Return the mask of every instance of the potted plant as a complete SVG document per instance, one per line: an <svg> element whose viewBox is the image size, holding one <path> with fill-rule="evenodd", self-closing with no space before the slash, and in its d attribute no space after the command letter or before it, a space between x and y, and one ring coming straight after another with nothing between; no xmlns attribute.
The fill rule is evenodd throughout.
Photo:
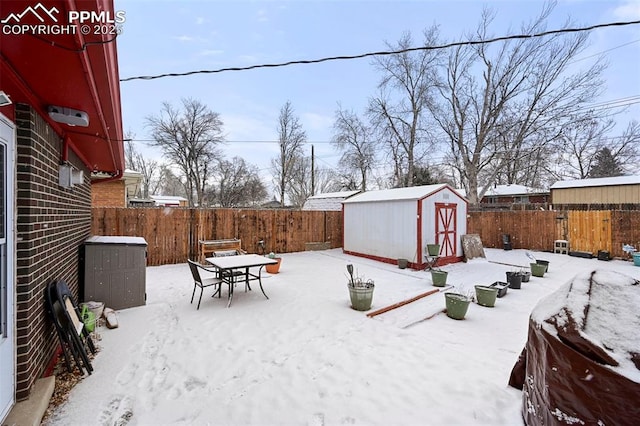
<svg viewBox="0 0 640 426"><path fill-rule="evenodd" d="M524 283L524 282L528 282L530 281L531 273L530 271L526 271L522 269L521 268L520 273L522 277L521 281Z"/></svg>
<svg viewBox="0 0 640 426"><path fill-rule="evenodd" d="M276 260L278 262L275 264L269 264L265 265L265 268L268 273L273 274L278 274L281 263L281 258L276 256L275 252L270 252L267 256L268 258Z"/></svg>
<svg viewBox="0 0 640 426"><path fill-rule="evenodd" d="M440 245L438 244L427 244L427 252L429 256L438 256L440 252Z"/></svg>
<svg viewBox="0 0 640 426"><path fill-rule="evenodd" d="M498 290L497 297L500 298L504 297L507 293L509 285L508 283L499 281L497 281L492 284L489 286L494 287Z"/></svg>
<svg viewBox="0 0 640 426"><path fill-rule="evenodd" d="M521 287L522 280L522 276L519 271L507 271L506 274L506 278L510 288L515 289L520 289Z"/></svg>
<svg viewBox="0 0 640 426"><path fill-rule="evenodd" d="M459 290L455 290L450 292L446 292L445 294L446 312L447 316L453 319L460 320L464 319L468 309L470 303L472 299L471 295L467 292L464 292Z"/></svg>
<svg viewBox="0 0 640 426"><path fill-rule="evenodd" d="M543 277L547 267L546 265L537 263L530 263L531 270L531 274L535 277Z"/></svg>
<svg viewBox="0 0 640 426"><path fill-rule="evenodd" d="M443 287L446 285L447 277L448 273L439 269L431 269L431 274L432 282L433 286L439 287Z"/></svg>
<svg viewBox="0 0 640 426"><path fill-rule="evenodd" d="M476 299L477 303L482 306L489 307L494 307L496 299L498 295L499 290L497 287L491 286L476 285L475 287Z"/></svg>
<svg viewBox="0 0 640 426"><path fill-rule="evenodd" d="M359 276L354 276L354 269L352 264L348 264L347 268L350 278L348 282L348 287L350 295L351 307L355 310L362 311L366 311L371 308L373 293L375 285L373 280L364 278Z"/></svg>

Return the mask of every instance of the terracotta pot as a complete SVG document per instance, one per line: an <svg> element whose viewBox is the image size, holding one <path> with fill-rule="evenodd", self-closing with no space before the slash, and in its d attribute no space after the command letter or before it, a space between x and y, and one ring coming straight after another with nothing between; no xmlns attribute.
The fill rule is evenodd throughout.
<svg viewBox="0 0 640 426"><path fill-rule="evenodd" d="M277 261L277 264L271 264L265 265L265 268L268 273L273 274L277 274L279 271L281 263L281 260L282 258L277 257L273 259Z"/></svg>

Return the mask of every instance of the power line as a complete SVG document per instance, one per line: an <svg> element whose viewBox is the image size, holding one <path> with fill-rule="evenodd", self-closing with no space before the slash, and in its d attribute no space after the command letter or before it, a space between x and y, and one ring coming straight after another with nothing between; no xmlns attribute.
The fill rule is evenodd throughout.
<svg viewBox="0 0 640 426"><path fill-rule="evenodd" d="M381 51L352 55L346 55L327 57L317 59L305 60L298 60L279 63L263 64L252 65L243 67L229 67L210 70L203 70L191 71L180 73L167 73L155 75L137 76L120 79L121 83L134 80L150 80L168 77L179 77L200 74L210 74L234 71L244 71L262 68L274 68L294 65L313 64L332 61L360 59L368 57L393 55L417 51L421 51L438 50L461 46L469 46L494 43L502 41L537 38L557 34L572 33L590 31L601 28L634 25L640 24L640 20L632 21L613 22L593 25L585 27L556 29L532 34L523 34L504 36L483 40L473 40L449 43L441 45L416 47L390 51Z"/></svg>
<svg viewBox="0 0 640 426"><path fill-rule="evenodd" d="M577 59L568 63L568 64L572 64L578 62L594 57L599 56L603 54L623 47L636 43L640 42L640 38L632 41L604 50L582 58Z"/></svg>

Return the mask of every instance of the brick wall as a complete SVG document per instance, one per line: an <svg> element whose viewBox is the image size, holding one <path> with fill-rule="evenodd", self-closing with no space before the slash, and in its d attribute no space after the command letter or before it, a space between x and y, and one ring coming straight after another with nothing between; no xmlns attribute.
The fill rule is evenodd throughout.
<svg viewBox="0 0 640 426"><path fill-rule="evenodd" d="M92 204L93 207L126 207L125 192L125 180L116 180L108 182L96 184L91 186Z"/></svg>
<svg viewBox="0 0 640 426"><path fill-rule="evenodd" d="M33 384L42 374L58 346L58 339L52 324L44 308L44 289L49 282L58 278L66 281L77 297L78 291L78 254L81 243L89 236L91 227L91 191L88 177L89 172L70 150L67 157L75 168L84 171L85 183L66 190L58 185L58 169L61 156L62 141L40 116L27 105L17 104L16 109L17 147L17 216L17 273L16 277L17 317L17 382L16 399L22 400L28 397Z"/></svg>

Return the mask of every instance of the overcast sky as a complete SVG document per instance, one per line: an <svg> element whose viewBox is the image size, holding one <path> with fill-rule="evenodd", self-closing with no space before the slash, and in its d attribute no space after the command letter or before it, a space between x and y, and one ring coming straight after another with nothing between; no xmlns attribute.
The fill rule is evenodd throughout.
<svg viewBox="0 0 640 426"><path fill-rule="evenodd" d="M244 66L341 55L351 55L388 49L384 41L395 43L406 30L412 33L417 44L422 41L421 31L434 23L439 25L443 39L453 40L474 29L484 5L492 7L497 14L490 31L496 36L518 33L522 23L532 19L541 11L542 1L455 1L305 1L287 2L265 1L166 1L115 0L116 10L125 10L126 20L117 42L120 78ZM221 115L228 144L223 148L228 158L239 155L267 172L271 158L276 154L277 144L267 142L277 139L277 118L280 107L289 99L301 120L321 166L334 166L340 156L330 146L334 113L339 103L345 108L363 112L369 96L375 94L379 78L370 58L268 69L121 82L124 129L135 133L137 139L149 139L149 129L145 127L145 117L159 113L163 100L178 105L181 97L191 97L199 100ZM595 103L640 96L640 25L599 29L591 33L591 47L582 56L581 65L588 66L598 53L607 51L609 66L606 75L606 91ZM547 29L559 29L569 17L579 26L640 19L640 0L607 1L563 0L558 2ZM620 120L624 124L633 117L640 120L640 103L634 103ZM152 156L161 156L139 142L139 147Z"/></svg>

